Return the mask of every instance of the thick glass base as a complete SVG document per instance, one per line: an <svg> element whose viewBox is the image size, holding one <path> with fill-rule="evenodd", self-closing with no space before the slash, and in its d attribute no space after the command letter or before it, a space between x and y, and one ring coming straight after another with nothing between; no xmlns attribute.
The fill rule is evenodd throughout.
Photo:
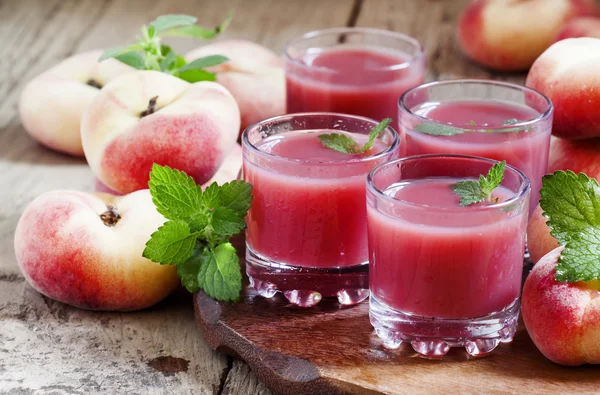
<svg viewBox="0 0 600 395"><path fill-rule="evenodd" d="M466 319L439 319L416 316L392 309L371 295L370 300L370 322L374 327L377 335L382 340L385 347L394 349L399 347L402 343L409 343L416 352L425 358L441 358L448 352L451 347L464 347L467 353L473 356L483 356L491 352L501 343L511 342L515 335L520 307L518 299L501 311L482 317Z"/></svg>
<svg viewBox="0 0 600 395"><path fill-rule="evenodd" d="M336 297L341 305L352 305L362 302L369 296L368 281L368 263L344 268L310 268L287 265L271 261L260 256L247 246L246 259L246 272L252 285L262 297L272 298L277 292L281 292L290 303L302 307L312 307L319 303L323 297Z"/></svg>

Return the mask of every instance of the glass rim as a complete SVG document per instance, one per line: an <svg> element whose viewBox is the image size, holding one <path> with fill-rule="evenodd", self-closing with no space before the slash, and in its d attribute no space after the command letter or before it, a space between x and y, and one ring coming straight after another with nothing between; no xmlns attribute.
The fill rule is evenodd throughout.
<svg viewBox="0 0 600 395"><path fill-rule="evenodd" d="M404 69L409 67L418 60L424 57L425 53L424 46L415 38L406 34L382 29L363 27L339 27L337 28L331 28L314 30L295 37L285 42L283 53L285 59L301 67L330 72L337 72L337 70L329 67L308 65L291 56L288 51L292 45L299 42L316 37L331 34L358 33L385 36L399 39L410 44L415 49L415 53L410 56L410 58L403 62L389 66L374 68L371 70L386 71L394 71Z"/></svg>
<svg viewBox="0 0 600 395"><path fill-rule="evenodd" d="M338 161L333 161L298 159L284 157L260 150L257 146L250 142L248 135L250 131L256 129L262 124L279 121L286 118L307 117L328 117L342 119L349 119L369 123L375 126L380 123L373 119L366 117L348 114L329 112L303 112L301 113L296 113L280 115L264 119L249 125L243 132L241 137L242 147L246 147L253 152L280 160L292 163L316 165L348 164L363 163L380 159L397 149L400 144L400 137L396 130L389 125L383 131L391 133L393 139L390 145L386 149L363 158L353 158L348 160Z"/></svg>
<svg viewBox="0 0 600 395"><path fill-rule="evenodd" d="M456 208L448 208L431 206L418 203L411 202L386 195L385 193L374 185L373 178L377 172L384 168L401 163L423 159L434 158L466 159L475 160L493 165L501 162L500 161L478 156L455 154L425 154L404 157L380 164L374 168L368 173L366 181L367 190L374 194L377 198L382 198L387 201L391 202L400 203L414 207L423 208L427 207L443 211L459 211L464 213L464 207ZM506 169L517 174L521 181L519 188L510 198L502 202L468 208L469 210L484 211L493 211L505 208L523 199L531 190L531 184L529 178L519 169L507 163Z"/></svg>
<svg viewBox="0 0 600 395"><path fill-rule="evenodd" d="M554 110L553 102L544 94L532 88L508 82L491 80L473 79L449 79L451 80L435 81L425 83L409 89L402 94L398 100L398 106L401 112L425 122L431 123L444 126L453 126L446 123L428 118L415 113L405 105L405 99L410 94L419 90L429 88L433 86L444 85L478 84L482 85L497 86L510 89L515 89L531 93L541 98L546 104L546 110L534 118L512 124L491 127L487 126L484 128L488 130L499 131L507 129L522 128L531 126L550 117ZM473 126L460 126L460 129L466 130L470 132L476 132L481 130L481 127ZM448 137L446 136L432 136L435 137Z"/></svg>

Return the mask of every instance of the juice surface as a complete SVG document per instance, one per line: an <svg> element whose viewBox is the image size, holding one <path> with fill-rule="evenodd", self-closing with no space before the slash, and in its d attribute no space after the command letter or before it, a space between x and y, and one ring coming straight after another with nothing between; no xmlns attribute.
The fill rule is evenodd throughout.
<svg viewBox="0 0 600 395"><path fill-rule="evenodd" d="M391 308L420 316L442 318L470 318L484 316L499 310L512 303L519 296L525 238L524 233L527 213L511 214L501 210L479 210L484 203L465 207L459 206L459 199L450 188L459 179L447 178L432 178L393 185L384 192L389 196L419 205L396 204L382 212L369 205L368 210L368 228L370 255L370 286L372 294ZM503 202L514 194L503 186L494 191L494 197Z"/></svg>
<svg viewBox="0 0 600 395"><path fill-rule="evenodd" d="M287 88L287 113L312 111L344 113L369 117L379 121L388 117L397 120L397 105L400 95L410 88L418 85L424 81L424 66L421 60L404 67L400 66L410 60L410 56L404 52L366 48L345 47L306 54L300 61L304 65L313 67L308 68L288 63L286 72ZM395 129L397 122L393 123Z"/></svg>
<svg viewBox="0 0 600 395"><path fill-rule="evenodd" d="M539 201L542 176L547 172L550 137L550 130L537 130L527 129L517 132L470 132L448 136L437 136L424 134L407 127L402 127L401 132L405 140L404 144L406 155L414 155L438 153L448 153L480 156L501 161L505 160L511 165L523 171L531 182L531 199L530 212L534 210ZM480 129L502 126L508 120L526 121L538 117L539 113L529 107L508 102L494 101L457 100L453 101L425 103L411 110L417 115L446 124L461 127L471 127L472 122Z"/></svg>
<svg viewBox="0 0 600 395"><path fill-rule="evenodd" d="M346 267L367 263L367 254L365 181L367 172L379 162L363 162L363 158L387 149L387 145L379 140L367 154L345 154L323 147L318 138L318 134L340 131L321 131L317 132L286 132L267 138L257 145L260 150L278 156L272 158L273 163L265 163L261 166L244 159L244 178L253 185L253 203L248 215L247 244L258 254L270 260L294 266L325 268ZM361 144L366 141L367 135L349 134ZM280 163L279 157L295 160L298 163ZM316 171L310 172L313 167Z"/></svg>

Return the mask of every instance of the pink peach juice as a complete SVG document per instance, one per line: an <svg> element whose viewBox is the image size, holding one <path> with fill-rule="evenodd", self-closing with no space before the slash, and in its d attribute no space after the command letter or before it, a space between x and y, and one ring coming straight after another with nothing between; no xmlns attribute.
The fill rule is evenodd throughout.
<svg viewBox="0 0 600 395"><path fill-rule="evenodd" d="M516 215L508 215L503 211L473 212L484 203L469 207L460 207L459 198L450 187L461 179L444 177L402 182L390 186L383 193L404 203L385 213L369 206L369 241L374 259L370 271L370 286L372 294L391 308L420 316L452 319L485 316L513 303L519 295L522 271L522 258L524 250L523 230L526 225L526 212ZM509 199L515 194L506 188L498 187L494 194L501 202ZM419 205L438 215L425 215L411 205Z"/></svg>
<svg viewBox="0 0 600 395"><path fill-rule="evenodd" d="M371 150L364 154L348 154L335 151L323 146L317 137L321 134L330 133L335 131L293 131L275 135L260 142L256 147L265 153L292 161L287 166L263 168L245 160L243 169L245 180L253 185L253 203L247 218L248 227L247 236L248 246L256 253L271 260L289 265L316 268L346 267L363 264L368 261L367 252L365 186L366 175L373 167L373 162L361 162L362 159L384 151L388 146L378 141ZM362 143L366 142L366 135L353 135L354 139ZM320 163L319 167L304 167L305 162Z"/></svg>
<svg viewBox="0 0 600 395"><path fill-rule="evenodd" d="M322 37L316 36L305 41L315 40L304 47L301 38L291 42L286 50L287 112L292 113L309 111L332 112L359 115L379 120L389 117L396 121L392 124L397 126L397 102L403 92L422 83L424 79L424 57L419 43L409 37L394 33L369 29L363 34L360 29L332 29L332 34L325 30ZM375 37L382 34L383 38L373 44L360 44L352 42L353 37L358 34ZM344 37L345 43L328 42L329 36Z"/></svg>
<svg viewBox="0 0 600 395"><path fill-rule="evenodd" d="M369 174L367 182L367 207L371 295L369 313L371 322L386 347L396 348L404 342L410 343L415 351L422 355L434 358L443 356L452 347L462 346L471 355L483 355L490 352L501 342L511 342L516 330L519 311L519 299L530 194L530 185L525 175L514 167L507 165L502 180L483 201L463 206L453 187L460 181L469 181L471 187L480 188L479 180L498 162L484 158L460 155L423 155L403 158L380 165ZM482 190L472 196L481 196Z"/></svg>
<svg viewBox="0 0 600 395"><path fill-rule="evenodd" d="M547 98L535 91L525 91L523 103L496 98L502 96L509 97L519 91L527 89L516 85L493 82L462 81L458 80L428 84L424 86L437 84L441 88L457 88L456 99L439 99L431 92L427 98L424 92L419 92L420 87L408 93L400 101L400 132L403 138L405 150L404 154L408 156L425 154L446 153L470 155L484 157L500 161L505 160L509 164L523 171L531 181L531 213L539 202L542 177L547 172L552 120L552 106ZM462 132L452 135L436 135L423 132L421 123L425 123L427 127L438 126L450 126L456 128ZM478 87L486 88L487 93L480 98L461 99L460 87L466 91Z"/></svg>
<svg viewBox="0 0 600 395"><path fill-rule="evenodd" d="M271 297L280 291L291 303L304 307L314 306L324 297L337 296L339 303L346 305L356 304L368 297L368 257L366 211L366 175L376 166L399 156L399 137L393 129L387 127L375 140L372 148L360 154L338 152L324 146L318 136L334 133L349 137L361 147L368 139L368 134L379 122L358 116L328 113L302 113L271 118L250 127L242 134L244 179L253 185L253 201L247 217L246 244L246 271L252 285L262 297Z"/></svg>

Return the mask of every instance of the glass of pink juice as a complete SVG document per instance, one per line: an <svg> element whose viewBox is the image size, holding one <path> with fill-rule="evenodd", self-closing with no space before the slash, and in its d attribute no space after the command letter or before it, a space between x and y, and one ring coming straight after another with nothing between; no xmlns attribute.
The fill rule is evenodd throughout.
<svg viewBox="0 0 600 395"><path fill-rule="evenodd" d="M387 117L395 119L393 125L397 125L397 102L400 95L410 88L423 83L425 73L425 58L423 48L417 40L403 34L383 30L366 28L334 28L307 33L288 42L284 50L286 69L287 93L287 113L312 111L344 113L369 117L379 121Z"/></svg>
<svg viewBox="0 0 600 395"><path fill-rule="evenodd" d="M407 91L399 100L399 129L403 142L404 156L439 153L447 153L480 156L506 162L524 172L531 182L531 213L539 202L542 177L547 171L553 112L552 103L546 96L530 88L504 82L475 80L450 80L425 84Z"/></svg>
<svg viewBox="0 0 600 395"><path fill-rule="evenodd" d="M530 184L523 172L507 164L502 183L493 193L494 202L460 206L460 197L450 188L458 181L479 179L497 162L486 158L457 155L423 155L404 158L378 166L369 174L367 182L367 209L370 269L370 321L386 347L396 348L403 342L410 343L416 352L427 357L441 357L452 347L464 347L471 356L488 354L501 342L510 342L516 332L530 192Z"/></svg>
<svg viewBox="0 0 600 395"><path fill-rule="evenodd" d="M264 297L271 297L280 291L291 303L305 307L313 306L324 297L337 297L341 304L355 304L368 297L368 256L366 214L366 175L378 164L399 157L399 135L390 127L381 133L370 150L363 154L351 154L338 152L323 146L317 136L326 133L345 133L361 144L367 141L368 133L378 122L362 117L328 113L306 113L281 116L265 120L249 127L242 135L244 180L253 185L253 201L247 217L246 246L246 270L252 286Z"/></svg>

